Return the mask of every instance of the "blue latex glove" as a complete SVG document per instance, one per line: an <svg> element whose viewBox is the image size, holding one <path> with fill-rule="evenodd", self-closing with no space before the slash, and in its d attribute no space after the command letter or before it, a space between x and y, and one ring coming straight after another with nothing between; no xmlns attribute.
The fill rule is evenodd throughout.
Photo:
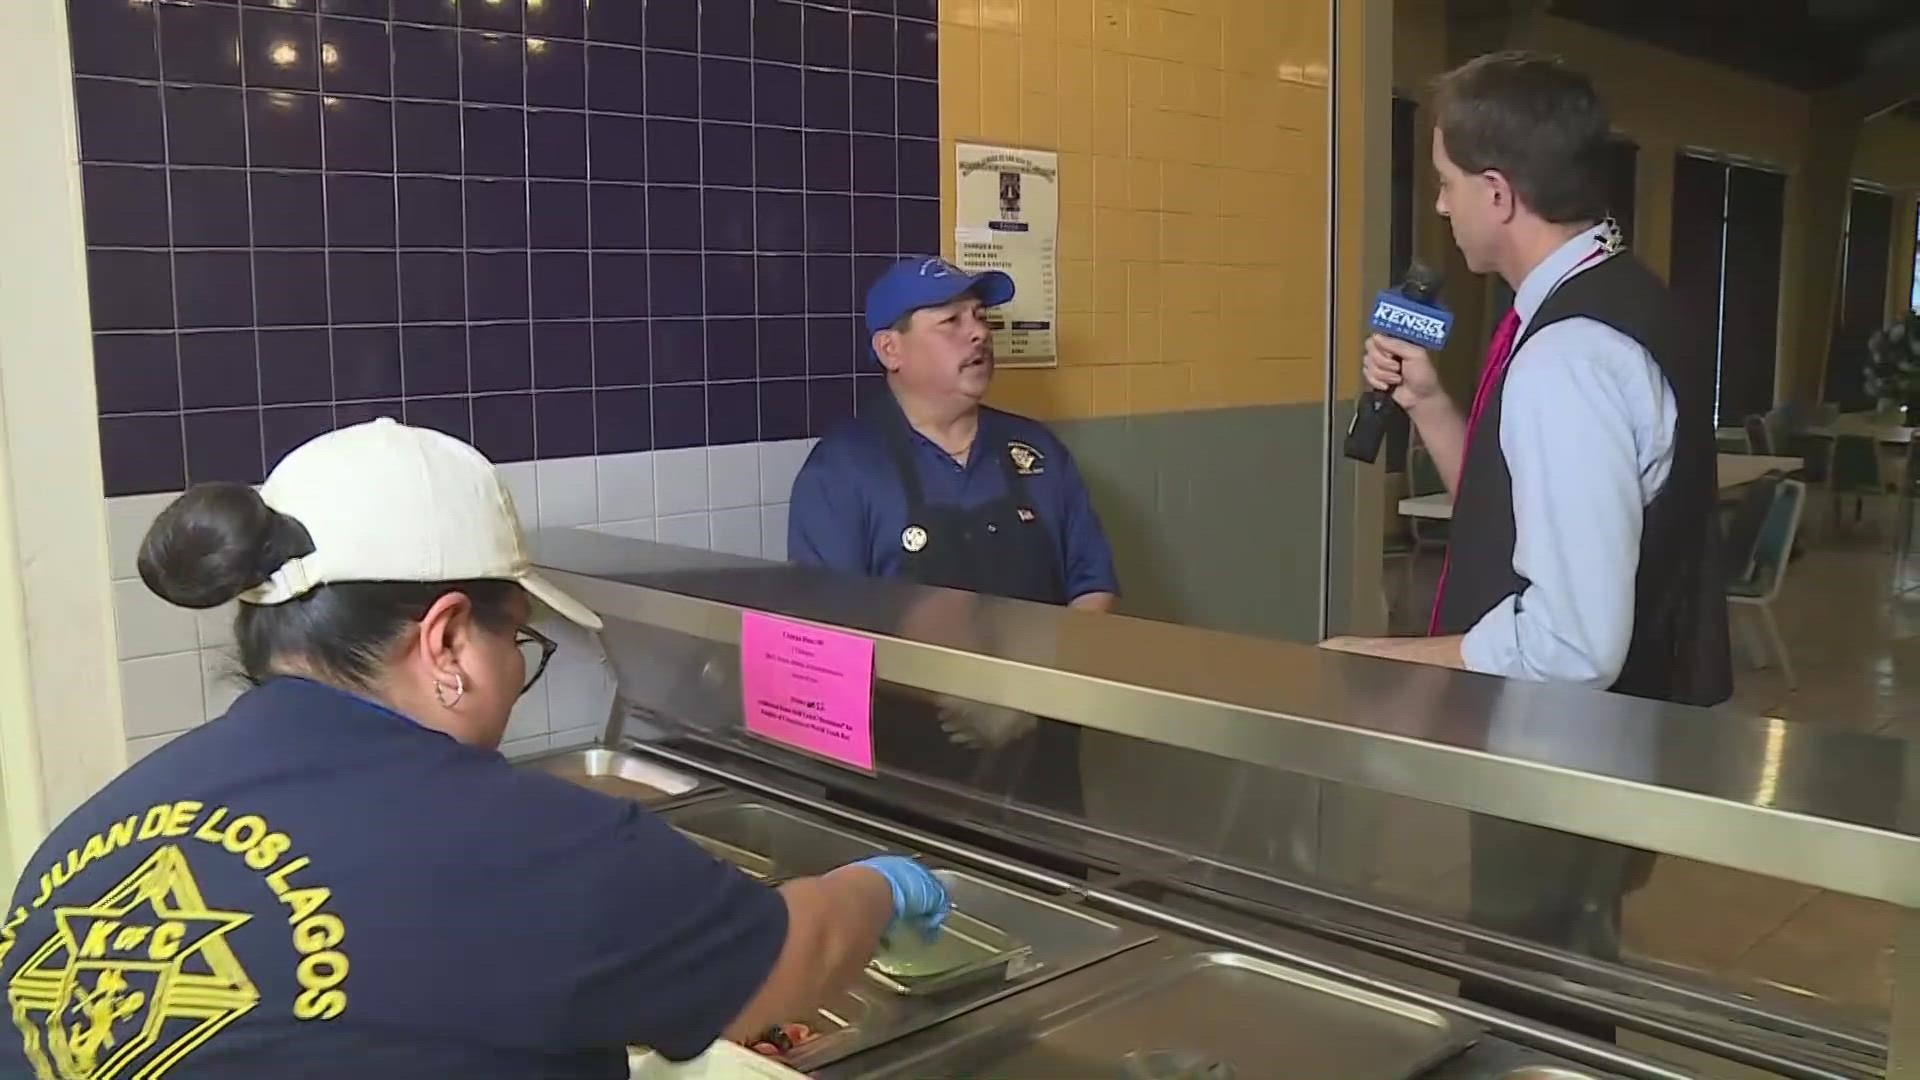
<svg viewBox="0 0 1920 1080"><path fill-rule="evenodd" d="M916 861L902 856L887 855L871 858L854 864L875 871L887 881L892 894L893 914L888 931L904 925L929 938L935 935L950 911L950 902L944 887L934 875Z"/></svg>

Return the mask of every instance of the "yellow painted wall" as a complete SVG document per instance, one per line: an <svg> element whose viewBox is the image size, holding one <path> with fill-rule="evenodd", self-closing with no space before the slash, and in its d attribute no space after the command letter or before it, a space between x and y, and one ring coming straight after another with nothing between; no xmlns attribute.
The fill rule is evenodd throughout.
<svg viewBox="0 0 1920 1080"><path fill-rule="evenodd" d="M1887 114L1865 125L1862 130L1856 160L1856 172L1862 177L1886 186L1892 194L1894 220L1887 306L1889 313L1907 310L1911 304L1916 255L1915 230L1916 197L1920 195L1920 124L1895 114Z"/></svg>
<svg viewBox="0 0 1920 1080"><path fill-rule="evenodd" d="M1856 175L1895 190L1920 190L1920 123L1895 114L1887 114L1863 126L1855 163Z"/></svg>
<svg viewBox="0 0 1920 1080"><path fill-rule="evenodd" d="M1058 150L1061 170L1059 261L1060 355L1057 369L1003 369L996 379L995 404L1046 419L1065 419L1318 400L1323 392L1327 298L1327 5L1269 0L941 0L940 48L943 162L943 245L952 251L955 142L964 141Z"/></svg>
<svg viewBox="0 0 1920 1080"><path fill-rule="evenodd" d="M1636 250L1661 270L1667 265L1671 194L1671 158L1683 147L1703 148L1791 170L1804 158L1810 110L1806 96L1723 68L1663 51L1556 17L1539 17L1526 22L1513 46L1554 52L1591 77L1609 107L1616 129L1639 144L1642 176L1636 200ZM1423 100L1431 82L1447 68L1444 5L1437 0L1396 0L1395 84L1402 93ZM1444 239L1444 229L1418 229L1417 244Z"/></svg>
<svg viewBox="0 0 1920 1080"><path fill-rule="evenodd" d="M1811 107L1805 95L1777 85L1550 16L1533 20L1520 45L1557 53L1591 77L1610 108L1616 127L1640 143L1643 155L1655 152L1668 157L1684 146L1701 146L1786 167L1796 165L1804 154Z"/></svg>
<svg viewBox="0 0 1920 1080"><path fill-rule="evenodd" d="M1812 101L1797 91L1555 17L1541 16L1523 22L1512 46L1554 52L1591 77L1610 108L1616 129L1639 144L1634 250L1663 275L1671 263L1673 158L1684 149L1697 149L1751 161L1787 172L1788 222L1796 220L1807 194L1799 180L1811 143ZM1423 99L1429 82L1446 68L1444 4L1437 0L1395 0L1395 84L1401 92ZM1920 188L1920 125L1892 118L1866 125L1853 165L1853 176L1900 189ZM1432 199L1431 178L1422 166L1417 197L1416 254L1430 261L1445 261L1451 241L1445 226L1426 210ZM1796 361L1800 307L1789 294L1782 301L1779 376L1783 388L1808 375ZM1477 308L1482 293L1456 281L1447 289L1461 309L1455 342L1483 341L1490 314ZM1807 256L1790 228L1783 252L1782 279L1790 290ZM1461 352L1465 345L1449 350L1445 363L1450 385L1469 378L1479 359ZM1419 153L1425 155L1428 145L1424 131Z"/></svg>

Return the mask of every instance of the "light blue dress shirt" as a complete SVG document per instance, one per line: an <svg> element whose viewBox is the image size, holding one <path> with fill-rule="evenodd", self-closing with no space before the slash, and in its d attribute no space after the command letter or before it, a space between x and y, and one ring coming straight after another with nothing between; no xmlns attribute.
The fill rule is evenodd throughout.
<svg viewBox="0 0 1920 1080"><path fill-rule="evenodd" d="M1531 584L1492 608L1466 634L1461 647L1467 669L1504 677L1608 687L1617 679L1626 659L1632 633L1634 592L1644 511L1665 483L1673 458L1677 406L1672 389L1647 349L1622 333L1590 318L1569 318L1541 329L1515 353L1507 374L1498 435L1511 480L1516 537L1512 568ZM1608 225L1576 235L1530 273L1515 294L1521 334L1559 283L1601 261L1583 262L1603 243Z"/></svg>

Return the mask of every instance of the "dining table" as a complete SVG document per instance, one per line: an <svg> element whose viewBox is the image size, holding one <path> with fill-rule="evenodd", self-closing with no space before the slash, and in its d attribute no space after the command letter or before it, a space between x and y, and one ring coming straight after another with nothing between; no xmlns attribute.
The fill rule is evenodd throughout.
<svg viewBox="0 0 1920 1080"><path fill-rule="evenodd" d="M1842 436L1870 436L1879 444L1905 446L1911 442L1917 428L1901 423L1899 418L1880 414L1855 413L1842 415L1832 421L1803 428L1798 434L1823 438L1836 438Z"/></svg>
<svg viewBox="0 0 1920 1080"><path fill-rule="evenodd" d="M1772 472L1790 473L1802 468L1804 463L1800 457L1722 453L1717 455L1718 486L1722 494L1736 490ZM1444 491L1402 498L1398 504L1399 516L1429 520L1450 520L1453 513L1453 499L1450 493Z"/></svg>

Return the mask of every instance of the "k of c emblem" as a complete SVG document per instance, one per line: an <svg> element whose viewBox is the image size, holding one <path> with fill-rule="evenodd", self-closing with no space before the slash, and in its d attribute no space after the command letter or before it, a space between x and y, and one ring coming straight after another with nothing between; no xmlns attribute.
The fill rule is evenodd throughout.
<svg viewBox="0 0 1920 1080"><path fill-rule="evenodd" d="M22 1032L26 1056L42 1080L106 1080L110 1078L158 1078L169 1074L175 1063L259 1004L260 994L225 938L253 915L214 908L205 903L181 849L171 845L161 848L94 903L54 909L57 931L23 963L6 985L13 1020Z"/></svg>
<svg viewBox="0 0 1920 1080"><path fill-rule="evenodd" d="M924 549L929 539L927 531L918 525L910 525L903 530L901 537L901 544L903 549L910 553L916 553Z"/></svg>
<svg viewBox="0 0 1920 1080"><path fill-rule="evenodd" d="M1008 454L1018 474L1023 477L1044 474L1044 456L1029 444L1018 441L1009 441L1008 446Z"/></svg>

